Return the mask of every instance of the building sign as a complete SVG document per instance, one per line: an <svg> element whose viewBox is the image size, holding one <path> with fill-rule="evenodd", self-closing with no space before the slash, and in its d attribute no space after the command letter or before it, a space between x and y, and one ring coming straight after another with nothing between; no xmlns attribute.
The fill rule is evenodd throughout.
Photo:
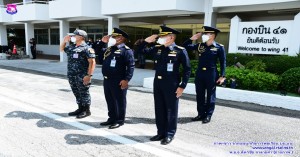
<svg viewBox="0 0 300 157"><path fill-rule="evenodd" d="M240 22L238 27L237 40L236 49L238 53L264 54L280 54L280 55L284 54L288 54L289 50L289 44L291 40L292 27L293 21L273 21L269 22Z"/></svg>
<svg viewBox="0 0 300 157"><path fill-rule="evenodd" d="M7 13L12 15L17 13L17 5L15 4L7 4L7 10L6 11Z"/></svg>

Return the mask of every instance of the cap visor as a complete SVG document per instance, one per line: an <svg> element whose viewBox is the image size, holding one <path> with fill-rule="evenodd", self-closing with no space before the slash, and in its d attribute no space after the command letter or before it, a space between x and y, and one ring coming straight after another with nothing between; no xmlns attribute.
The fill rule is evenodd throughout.
<svg viewBox="0 0 300 157"><path fill-rule="evenodd" d="M67 35L71 36L75 36L75 34L73 33L67 33Z"/></svg>

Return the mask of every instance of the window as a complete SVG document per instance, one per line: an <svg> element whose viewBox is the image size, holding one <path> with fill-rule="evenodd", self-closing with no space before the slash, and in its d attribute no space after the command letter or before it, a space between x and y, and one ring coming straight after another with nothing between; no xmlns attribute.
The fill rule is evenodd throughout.
<svg viewBox="0 0 300 157"><path fill-rule="evenodd" d="M49 44L49 42L48 29L35 29L34 31L35 37L37 44Z"/></svg>
<svg viewBox="0 0 300 157"><path fill-rule="evenodd" d="M54 45L59 45L60 44L60 40L59 29L50 29L50 35L51 43L49 44Z"/></svg>

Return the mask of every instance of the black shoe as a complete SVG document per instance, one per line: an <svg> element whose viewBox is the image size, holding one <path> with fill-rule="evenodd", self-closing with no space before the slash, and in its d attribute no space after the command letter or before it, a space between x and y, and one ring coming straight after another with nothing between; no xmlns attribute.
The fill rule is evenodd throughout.
<svg viewBox="0 0 300 157"><path fill-rule="evenodd" d="M83 118L84 118L91 115L91 113L89 107L89 106L85 107L84 107L83 111L76 116L76 118L80 119Z"/></svg>
<svg viewBox="0 0 300 157"><path fill-rule="evenodd" d="M193 121L201 121L205 119L205 116L199 116L199 115L191 119Z"/></svg>
<svg viewBox="0 0 300 157"><path fill-rule="evenodd" d="M209 123L211 120L211 116L207 116L207 118L206 116L202 122L204 124Z"/></svg>
<svg viewBox="0 0 300 157"><path fill-rule="evenodd" d="M114 123L110 121L107 121L105 122L100 123L101 127L102 126L112 125Z"/></svg>
<svg viewBox="0 0 300 157"><path fill-rule="evenodd" d="M150 141L159 141L163 139L165 137L161 135L156 135L152 137L151 136Z"/></svg>
<svg viewBox="0 0 300 157"><path fill-rule="evenodd" d="M114 129L118 128L124 124L113 123L115 124L111 124L109 127L109 129Z"/></svg>
<svg viewBox="0 0 300 157"><path fill-rule="evenodd" d="M82 112L82 106L78 106L80 107L76 110L72 112L69 112L68 115L71 116L76 116L80 113Z"/></svg>
<svg viewBox="0 0 300 157"><path fill-rule="evenodd" d="M170 143L171 143L174 138L175 137L167 137L165 138L161 141L162 146L163 145L166 145Z"/></svg>

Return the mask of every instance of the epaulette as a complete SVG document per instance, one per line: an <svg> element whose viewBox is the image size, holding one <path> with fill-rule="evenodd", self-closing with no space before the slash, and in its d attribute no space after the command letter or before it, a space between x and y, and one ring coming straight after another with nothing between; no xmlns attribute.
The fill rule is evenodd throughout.
<svg viewBox="0 0 300 157"><path fill-rule="evenodd" d="M155 47L161 47L163 45L155 45Z"/></svg>
<svg viewBox="0 0 300 157"><path fill-rule="evenodd" d="M186 48L176 45L175 47L180 48L178 49L184 50Z"/></svg>
<svg viewBox="0 0 300 157"><path fill-rule="evenodd" d="M127 50L131 50L129 49L131 48L125 45L125 47Z"/></svg>
<svg viewBox="0 0 300 157"><path fill-rule="evenodd" d="M224 45L219 43L218 44L223 47L224 47Z"/></svg>

